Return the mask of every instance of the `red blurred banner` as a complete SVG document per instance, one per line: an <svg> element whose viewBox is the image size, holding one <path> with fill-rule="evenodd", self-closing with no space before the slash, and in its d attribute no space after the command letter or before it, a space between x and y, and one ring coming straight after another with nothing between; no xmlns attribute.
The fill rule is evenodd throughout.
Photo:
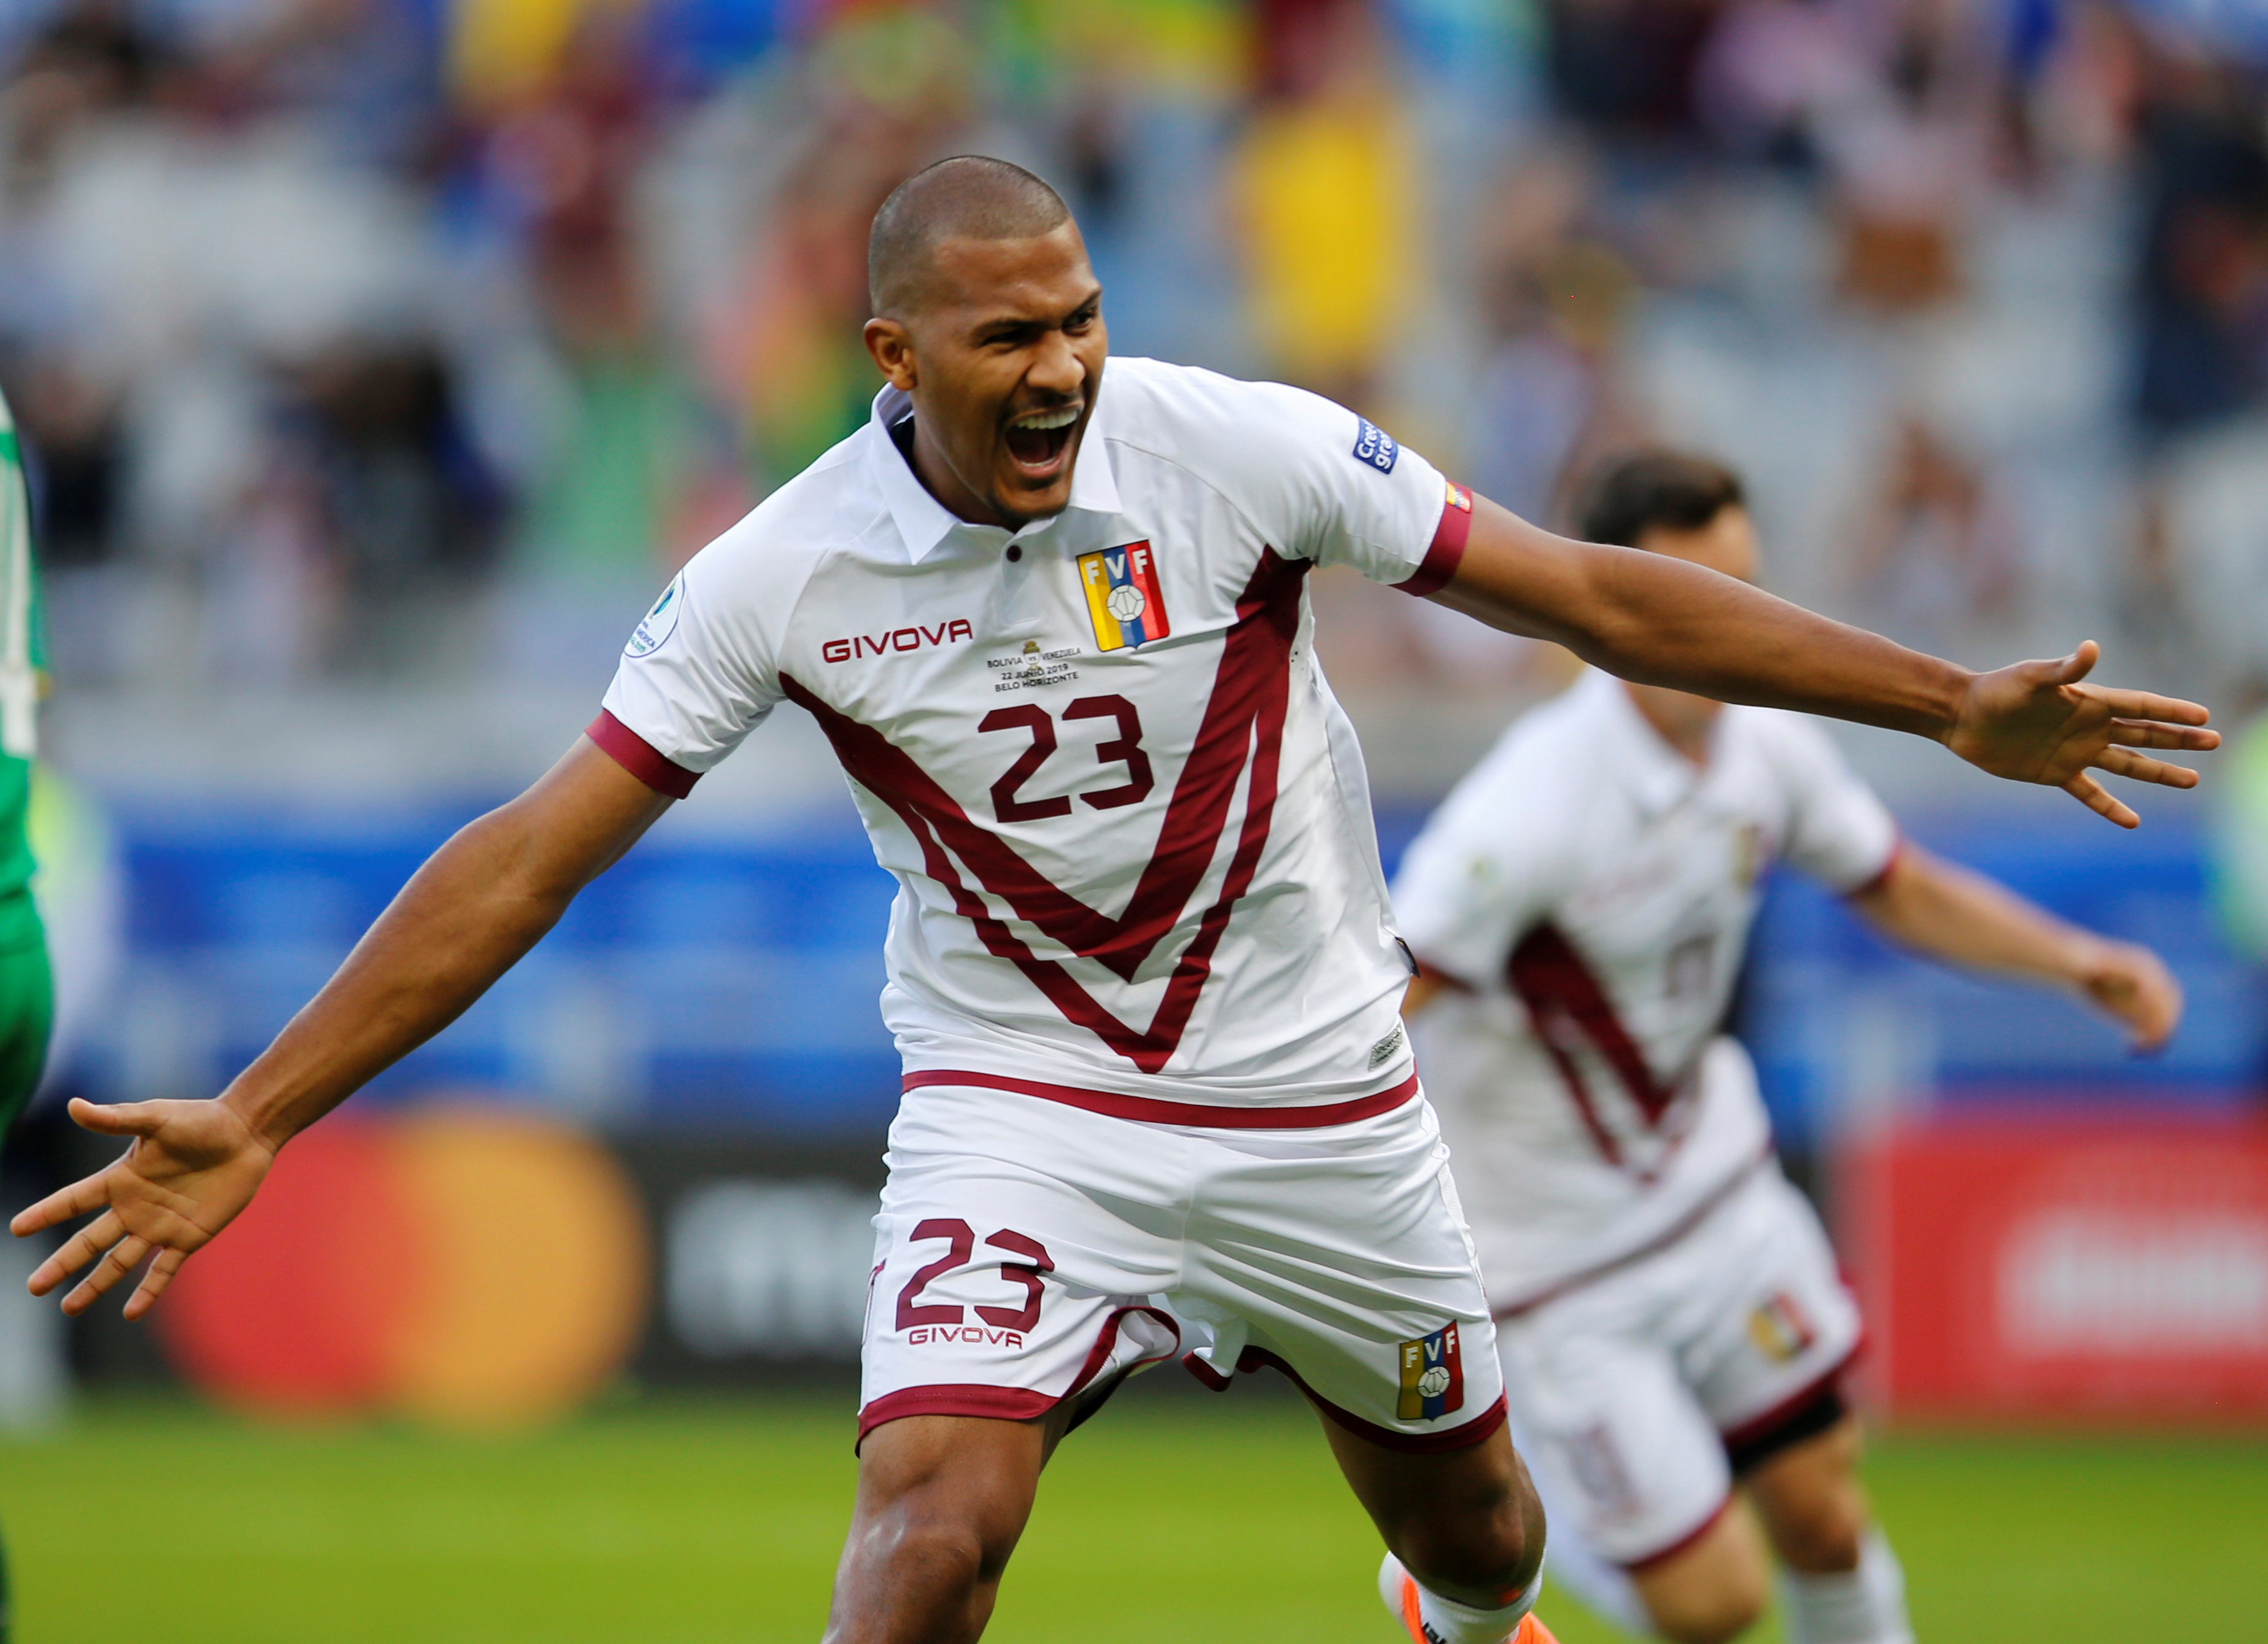
<svg viewBox="0 0 2268 1644"><path fill-rule="evenodd" d="M1898 1416L1970 1418L2083 1417L2268 1422L2268 1126L2063 1118L1930 1123L1867 1139L1846 1154L1842 1198L1845 1243L1870 1323L1872 1395Z"/></svg>

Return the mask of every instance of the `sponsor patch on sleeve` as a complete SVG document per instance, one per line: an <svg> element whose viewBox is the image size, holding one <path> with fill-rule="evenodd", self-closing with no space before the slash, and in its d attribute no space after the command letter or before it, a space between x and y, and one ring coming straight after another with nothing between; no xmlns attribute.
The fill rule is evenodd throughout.
<svg viewBox="0 0 2268 1644"><path fill-rule="evenodd" d="M1457 1412L1464 1404L1464 1390L1457 1323L1453 1322L1440 1331L1417 1339L1399 1343L1399 1393L1396 1419L1405 1421L1432 1419Z"/></svg>
<svg viewBox="0 0 2268 1644"><path fill-rule="evenodd" d="M1382 473L1391 474L1398 459L1398 445L1392 437L1366 419L1359 417L1358 437L1351 453L1358 461L1373 467Z"/></svg>

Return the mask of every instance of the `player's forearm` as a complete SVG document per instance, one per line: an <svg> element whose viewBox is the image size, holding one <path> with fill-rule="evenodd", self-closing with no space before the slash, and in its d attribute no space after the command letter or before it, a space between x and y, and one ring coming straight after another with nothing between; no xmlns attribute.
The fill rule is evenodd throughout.
<svg viewBox="0 0 2268 1644"><path fill-rule="evenodd" d="M508 807L467 825L420 868L322 989L223 1095L259 1134L279 1146L456 1019L552 927L571 899L572 889L530 879L523 829Z"/></svg>
<svg viewBox="0 0 2268 1644"><path fill-rule="evenodd" d="M1571 542L1539 531L1484 500L1476 500L1476 522L1455 578L1439 598L1499 627L1557 641L1599 667L1638 682L1669 686L1725 701L1790 708L1944 740L1956 721L1971 678L1966 669L1808 611L1738 580L1669 557Z"/></svg>
<svg viewBox="0 0 2268 1644"><path fill-rule="evenodd" d="M669 804L585 740L579 740L552 770L518 799L463 828L420 868L320 992L223 1095L259 1133L279 1146L456 1019L551 928L580 889L628 850Z"/></svg>
<svg viewBox="0 0 2268 1644"><path fill-rule="evenodd" d="M2081 986L2103 944L2103 939L2056 918L1989 880L1908 844L1890 874L1880 884L1852 898L1853 906L1886 936L1915 951L1966 969L2024 977L2066 987Z"/></svg>

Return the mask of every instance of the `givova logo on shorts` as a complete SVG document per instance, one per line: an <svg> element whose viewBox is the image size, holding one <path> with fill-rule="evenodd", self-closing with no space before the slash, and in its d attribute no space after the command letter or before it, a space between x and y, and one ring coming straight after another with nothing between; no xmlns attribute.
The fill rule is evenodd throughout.
<svg viewBox="0 0 2268 1644"><path fill-rule="evenodd" d="M1399 1344L1399 1394L1396 1419L1406 1421L1435 1419L1462 1409L1465 1397L1457 1323L1453 1323L1429 1335Z"/></svg>

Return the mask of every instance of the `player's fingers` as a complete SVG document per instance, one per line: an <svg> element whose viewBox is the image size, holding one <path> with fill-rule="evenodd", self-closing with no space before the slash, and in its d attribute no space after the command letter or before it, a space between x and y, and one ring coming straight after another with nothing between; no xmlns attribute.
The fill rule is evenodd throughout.
<svg viewBox="0 0 2268 1644"><path fill-rule="evenodd" d="M77 1315L86 1310L104 1294L131 1273L151 1250L149 1242L137 1235L129 1235L113 1247L61 1303L66 1314Z"/></svg>
<svg viewBox="0 0 2268 1644"><path fill-rule="evenodd" d="M2210 722L2210 710L2200 704L2139 690L2089 687L2087 694L2102 704L2117 718L2202 727ZM2213 733L2213 743L2218 744L2218 733Z"/></svg>
<svg viewBox="0 0 2268 1644"><path fill-rule="evenodd" d="M2107 733L2111 742L2125 746L2197 751L2207 751L2220 745L2220 733L2209 729L2123 719L2112 721Z"/></svg>
<svg viewBox="0 0 2268 1644"><path fill-rule="evenodd" d="M2065 790L2097 814L2122 827L2132 829L2139 827L2139 818L2133 811L2112 796L2083 770L2066 781L2062 785Z"/></svg>
<svg viewBox="0 0 2268 1644"><path fill-rule="evenodd" d="M2055 664L2054 680L2057 684L2075 684L2085 678L2099 659L2100 648L2096 642L2090 640L2081 643L2073 652Z"/></svg>
<svg viewBox="0 0 2268 1644"><path fill-rule="evenodd" d="M2095 768L2125 778L2185 789L2196 786L2199 779L2198 772L2117 747L2106 747L2090 763Z"/></svg>
<svg viewBox="0 0 2268 1644"><path fill-rule="evenodd" d="M115 1213L108 1213L76 1234L37 1267L29 1282L32 1294L46 1295L71 1274L81 1269L125 1234L124 1225Z"/></svg>
<svg viewBox="0 0 2268 1644"><path fill-rule="evenodd" d="M18 1213L11 1221L11 1230L18 1236L28 1235L100 1207L107 1203L107 1169L61 1189Z"/></svg>
<svg viewBox="0 0 2268 1644"><path fill-rule="evenodd" d="M106 1134L142 1136L152 1133L163 1124L165 1103L157 1101L100 1105L78 1098L73 1098L68 1106L70 1117L83 1128Z"/></svg>
<svg viewBox="0 0 2268 1644"><path fill-rule="evenodd" d="M124 1307L123 1315L128 1321L137 1320L152 1307L188 1257L188 1252L170 1248L160 1250Z"/></svg>

